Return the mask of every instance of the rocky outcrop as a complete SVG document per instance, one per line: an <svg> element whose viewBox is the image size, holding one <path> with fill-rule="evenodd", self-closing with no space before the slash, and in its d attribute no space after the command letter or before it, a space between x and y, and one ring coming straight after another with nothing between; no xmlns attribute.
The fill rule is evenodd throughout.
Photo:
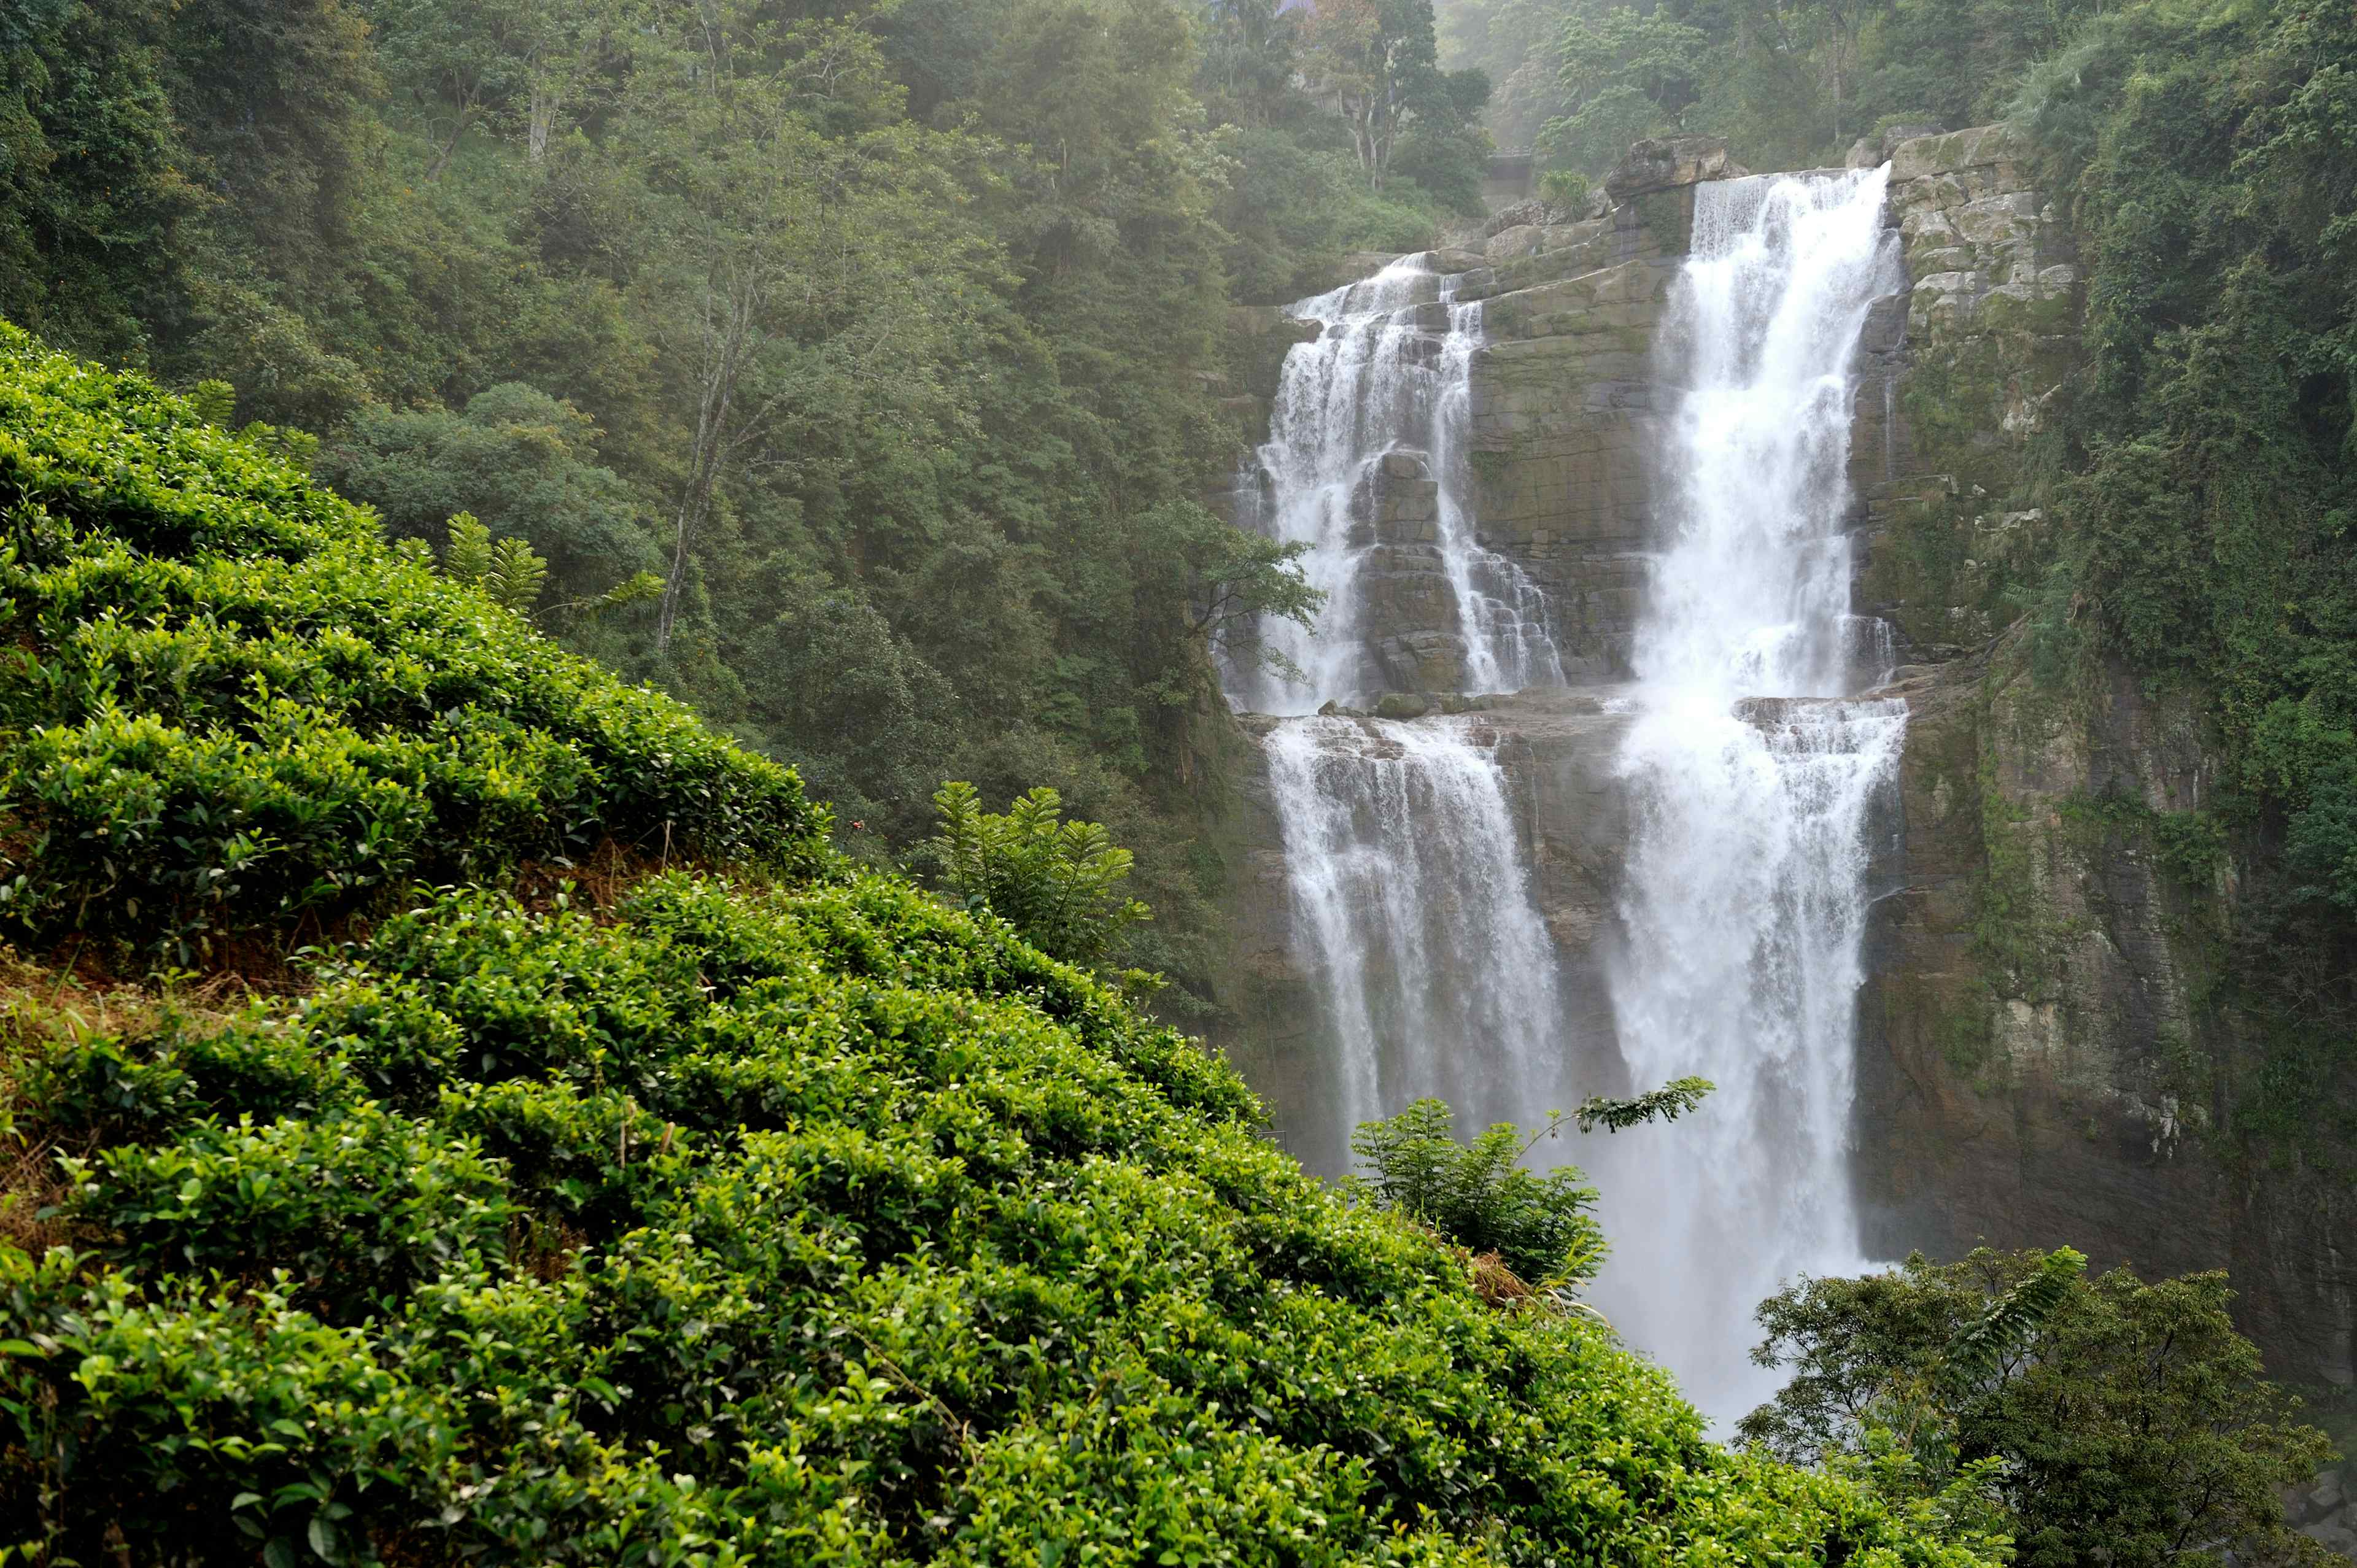
<svg viewBox="0 0 2357 1568"><path fill-rule="evenodd" d="M1642 140L1633 145L1627 156L1606 179L1605 189L1615 204L1628 203L1653 192L1748 175L1749 171L1734 163L1723 139L1696 135Z"/></svg>
<svg viewBox="0 0 2357 1568"><path fill-rule="evenodd" d="M2183 811L2204 798L2210 774L2188 713L2147 701L2129 679L2082 695L2038 680L2018 632L1986 655L1912 675L1892 689L1911 705L1902 778L1904 851L1886 868L1862 1015L1862 1176L1878 1218L1869 1248L1891 1254L1915 1246L1953 1256L1975 1245L2077 1245L2103 1266L2128 1261L2147 1274L2219 1266L2233 1251L2228 1183L2200 1148L2212 1107L2194 1059L2188 979L2200 969L2207 875L2157 855L2141 828L2153 816Z"/></svg>
<svg viewBox="0 0 2357 1568"><path fill-rule="evenodd" d="M2009 129L1990 127L1903 141L1891 150L1889 213L1901 237L1911 287L1869 323L1858 390L1852 476L1869 543L1857 603L1891 621L1920 656L1949 660L1985 644L2014 618L2009 594L2048 555L2042 512L2027 496L2031 454L2048 428L2044 412L2077 361L2081 294L2075 252L2063 217L2036 184L2029 151Z"/></svg>
<svg viewBox="0 0 2357 1568"><path fill-rule="evenodd" d="M1396 450L1383 457L1353 501L1357 530L1369 549L1358 580L1372 624L1386 628L1375 646L1376 657L1391 695L1455 692L1463 686L1465 643L1456 597L1438 543L1439 485L1431 476L1426 454Z"/></svg>

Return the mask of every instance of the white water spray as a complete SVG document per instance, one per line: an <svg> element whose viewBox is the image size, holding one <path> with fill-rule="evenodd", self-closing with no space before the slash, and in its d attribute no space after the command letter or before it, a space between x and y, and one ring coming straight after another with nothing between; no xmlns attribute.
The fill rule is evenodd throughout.
<svg viewBox="0 0 2357 1568"><path fill-rule="evenodd" d="M1332 1087L1308 1123L1288 1128L1288 1144L1313 1168L1340 1173L1354 1125L1439 1094L1480 1126L1487 1118L1526 1115L1553 1056L1559 1008L1555 957L1532 887L1507 783L1487 727L1457 717L1399 722L1297 715L1276 726L1264 742L1285 847L1296 946L1312 970L1320 1004L1316 1078ZM1263 628L1267 646L1308 677L1286 682L1242 659L1231 662L1229 684L1239 703L1282 714L1311 715L1322 703L1367 704L1384 691L1509 692L1562 682L1541 595L1515 564L1478 541L1469 457L1469 381L1482 343L1482 311L1423 256L1398 261L1374 277L1292 306L1295 316L1325 325L1316 341L1294 348L1260 456L1269 532L1308 545L1303 565L1311 583L1329 596L1313 636L1286 622Z"/></svg>
<svg viewBox="0 0 2357 1568"><path fill-rule="evenodd" d="M1288 1141L1313 1169L1347 1169L1349 1130L1428 1094L1449 1100L1463 1127L1528 1115L1553 1084L1558 1012L1553 946L1528 886L1527 856L1511 809L1506 779L1491 747L1468 719L1408 723L1308 717L1277 726L1265 742L1280 816L1297 926L1312 958L1328 1026L1328 1073L1338 1099L1330 1124Z"/></svg>
<svg viewBox="0 0 2357 1568"><path fill-rule="evenodd" d="M1423 255L1398 260L1372 278L1295 304L1292 316L1324 324L1321 337L1287 355L1267 444L1259 450L1252 488L1266 487L1263 525L1277 539L1305 544L1304 573L1328 600L1314 634L1288 621L1262 627L1265 646L1291 662L1307 679L1288 682L1239 660L1230 669L1230 686L1241 704L1262 712L1307 714L1329 700L1363 705L1386 690L1512 691L1564 678L1546 625L1544 597L1515 564L1480 544L1470 502L1469 388L1473 359L1482 344L1482 306L1455 299L1459 278L1437 273ZM1381 577L1426 574L1437 565L1448 602L1426 631L1450 647L1448 680L1435 687L1380 623ZM1431 528L1385 529L1373 515L1387 457L1435 482Z"/></svg>
<svg viewBox="0 0 2357 1568"><path fill-rule="evenodd" d="M1630 1338L1668 1361L1690 1397L1718 1419L1733 1419L1774 1390L1774 1378L1748 1362L1755 1304L1797 1275L1862 1268L1850 1167L1856 1019L1872 809L1893 782L1906 720L1902 703L1844 700L1888 677L1888 629L1849 615L1848 458L1854 354L1870 304L1900 286L1895 243L1881 223L1887 169L1830 177L1769 177L1697 187L1693 252L1681 275L1661 344L1667 379L1682 389L1664 457L1663 515L1674 526L1634 646L1639 712L1620 759L1635 819L1621 908L1629 942L1612 984L1623 1057L1640 1087L1699 1073L1719 1088L1695 1120L1593 1148L1614 1252L1598 1297Z"/></svg>

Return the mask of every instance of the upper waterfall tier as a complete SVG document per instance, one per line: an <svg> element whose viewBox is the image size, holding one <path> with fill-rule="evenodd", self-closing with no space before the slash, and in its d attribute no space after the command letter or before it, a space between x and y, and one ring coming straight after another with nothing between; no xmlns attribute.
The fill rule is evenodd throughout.
<svg viewBox="0 0 2357 1568"><path fill-rule="evenodd" d="M1483 306L1457 301L1459 282L1422 254L1398 260L1372 277L1296 304L1289 314L1324 325L1318 338L1295 347L1286 360L1268 439L1239 485L1241 521L1305 548L1303 569L1328 601L1314 632L1285 621L1262 628L1258 643L1228 649L1230 694L1240 707L1275 714L1309 714L1328 701L1363 705L1383 692L1496 693L1564 679L1544 596L1515 563L1482 545L1472 502L1469 390L1472 363L1483 342Z"/></svg>

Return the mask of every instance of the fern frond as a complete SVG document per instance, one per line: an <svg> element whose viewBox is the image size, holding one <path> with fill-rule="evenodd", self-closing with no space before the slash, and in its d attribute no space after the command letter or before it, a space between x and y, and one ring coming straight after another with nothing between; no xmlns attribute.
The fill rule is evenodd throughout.
<svg viewBox="0 0 2357 1568"><path fill-rule="evenodd" d="M500 539L493 545L491 564L481 584L492 600L518 613L528 612L541 596L547 576L547 563L532 551L528 542L519 537Z"/></svg>
<svg viewBox="0 0 2357 1568"><path fill-rule="evenodd" d="M600 594L586 598L568 600L546 607L538 613L551 616L561 615L576 617L584 620L593 620L606 612L659 598L665 585L662 577L650 571L640 571Z"/></svg>
<svg viewBox="0 0 2357 1568"><path fill-rule="evenodd" d="M210 378L198 382L188 395L188 400L198 415L207 423L226 429L231 428L236 406L236 393L233 385L225 380Z"/></svg>
<svg viewBox="0 0 2357 1568"><path fill-rule="evenodd" d="M1996 1376L2006 1358L2033 1337L2064 1302L2086 1265L2085 1256L2065 1246L2048 1255L2035 1273L1989 1305L1983 1313L1956 1331L1943 1348L1938 1363L1940 1379L1953 1391L1964 1391Z"/></svg>

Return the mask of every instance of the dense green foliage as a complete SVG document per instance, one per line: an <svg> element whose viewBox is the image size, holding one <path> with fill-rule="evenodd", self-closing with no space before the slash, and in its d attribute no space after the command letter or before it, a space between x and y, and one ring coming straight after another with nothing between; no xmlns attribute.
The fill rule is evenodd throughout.
<svg viewBox="0 0 2357 1568"><path fill-rule="evenodd" d="M1270 0L527 0L489 6L473 0L35 0L0 24L0 314L59 347L214 391L206 416L226 426L260 418L317 445L316 472L436 549L462 510L549 563L548 607L593 603L645 571L665 577L662 597L542 619L568 643L683 699L743 742L802 767L849 848L886 862L921 841L939 781L966 777L996 800L1044 784L1138 850L1157 967L1200 980L1217 863L1189 852L1190 825L1220 811L1224 739L1202 606L1243 604L1307 615L1297 574L1200 504L1234 468L1226 307L1323 289L1350 249L1421 249L1478 207L1482 83L1434 68L1429 0L1383 0L1380 54L1394 63L1378 159L1305 81L1341 57Z"/></svg>
<svg viewBox="0 0 2357 1568"><path fill-rule="evenodd" d="M4 424L18 651L0 757L10 779L55 780L54 805L13 793L5 842L35 898L16 919L48 940L69 897L91 936L134 939L157 918L114 891L132 874L260 948L285 941L286 871L214 897L215 835L151 831L134 865L63 829L62 810L107 830L142 821L88 791L135 776L183 813L262 780L287 812L409 801L408 840L436 874L487 879L575 822L639 838L674 820L734 872L665 870L593 907L573 886L394 888L361 935L314 954L296 996L224 1004L219 988L124 993L60 970L13 972L0 1049L0 1131L20 1146L0 1179L0 1554L23 1563L791 1563L1193 1564L1804 1563L1972 1568L1995 1557L1931 1509L1710 1444L1665 1378L1590 1323L1489 1305L1459 1256L1417 1228L1320 1186L1259 1135L1254 1100L1226 1065L1011 931L836 856L792 776L541 640L522 618L371 534L351 509L137 381L35 355L13 338L0 389L40 419ZM132 727L155 739L143 772L60 769L55 758ZM291 841L338 875L373 840L348 832Z"/></svg>
<svg viewBox="0 0 2357 1568"><path fill-rule="evenodd" d="M439 576L418 556L389 554L370 519L248 443L206 424L144 382L42 352L14 329L0 327L0 592L17 642L0 678L0 907L12 936L44 947L70 935L185 958L221 929L289 929L370 908L414 880L468 880L616 846L638 855L686 854L791 868L810 865L825 823L789 771L721 740L673 701L630 685L533 636L521 618Z"/></svg>
<svg viewBox="0 0 2357 1568"><path fill-rule="evenodd" d="M1872 1455L1895 1436L1908 1463L1876 1471L1900 1489L1933 1495L1960 1476L1993 1495L2025 1568L2068 1568L2094 1561L2134 1568L2237 1560L2295 1560L2321 1552L2286 1528L2278 1489L2308 1481L2330 1451L2323 1434L2298 1421L2298 1404L2264 1380L2257 1349L2233 1328L2224 1274L2201 1274L2147 1285L2124 1268L2088 1281L2075 1253L2006 1255L1983 1250L1953 1265L1912 1258L1900 1269L1859 1279L1807 1280L1763 1304L1759 1317L1768 1336L1754 1359L1793 1370L1785 1391L1741 1423L1745 1436L1800 1463Z"/></svg>
<svg viewBox="0 0 2357 1568"><path fill-rule="evenodd" d="M1491 117L1501 145L1536 146L1565 166L1600 176L1640 137L1682 132L1727 136L1738 159L1755 169L1808 167L1840 162L1852 142L1893 124L1964 128L1999 119L2019 89L2026 69L2055 54L2105 7L2094 0L2061 0L2032 5L2000 0L1679 0L1633 6L1609 0L1443 0L1440 9L1444 51L1454 60L1483 70L1496 85Z"/></svg>

